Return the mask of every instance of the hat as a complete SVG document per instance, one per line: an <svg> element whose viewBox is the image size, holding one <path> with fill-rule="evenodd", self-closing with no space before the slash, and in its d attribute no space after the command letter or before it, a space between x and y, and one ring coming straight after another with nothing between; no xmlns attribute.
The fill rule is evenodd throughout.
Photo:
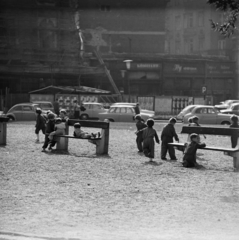
<svg viewBox="0 0 239 240"><path fill-rule="evenodd" d="M195 133L191 133L193 134L190 134L190 138L192 141L193 138L197 138L199 135Z"/></svg>
<svg viewBox="0 0 239 240"><path fill-rule="evenodd" d="M198 120L200 119L196 116L193 116L192 119L194 120Z"/></svg>
<svg viewBox="0 0 239 240"><path fill-rule="evenodd" d="M55 121L57 123L61 123L62 121L62 119L60 118L56 118Z"/></svg>
<svg viewBox="0 0 239 240"><path fill-rule="evenodd" d="M51 112L48 114L48 119L55 119L55 114Z"/></svg>
<svg viewBox="0 0 239 240"><path fill-rule="evenodd" d="M142 120L142 118L140 114L138 114L135 116L135 120Z"/></svg>
<svg viewBox="0 0 239 240"><path fill-rule="evenodd" d="M36 108L36 112L37 114L41 114L42 112L41 108Z"/></svg>
<svg viewBox="0 0 239 240"><path fill-rule="evenodd" d="M74 128L81 128L81 124L79 122L74 124Z"/></svg>
<svg viewBox="0 0 239 240"><path fill-rule="evenodd" d="M193 117L189 117L191 118L188 118L188 122L191 123L192 123Z"/></svg>
<svg viewBox="0 0 239 240"><path fill-rule="evenodd" d="M177 122L176 118L173 117L169 119L169 123L176 123Z"/></svg>
<svg viewBox="0 0 239 240"><path fill-rule="evenodd" d="M67 114L66 110L65 109L61 109L60 112L61 113Z"/></svg>

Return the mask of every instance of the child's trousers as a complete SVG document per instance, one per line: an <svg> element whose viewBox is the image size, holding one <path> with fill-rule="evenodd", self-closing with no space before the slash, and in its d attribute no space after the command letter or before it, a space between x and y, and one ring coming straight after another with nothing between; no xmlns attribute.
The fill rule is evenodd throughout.
<svg viewBox="0 0 239 240"><path fill-rule="evenodd" d="M137 147L140 152L143 152L143 147L142 144L143 146L143 141L142 136L137 136L136 141Z"/></svg>
<svg viewBox="0 0 239 240"><path fill-rule="evenodd" d="M167 144L172 142L174 141L162 141L161 146L161 159L165 159L166 157L167 152L169 153L170 159L176 159L175 153L175 149L171 146Z"/></svg>

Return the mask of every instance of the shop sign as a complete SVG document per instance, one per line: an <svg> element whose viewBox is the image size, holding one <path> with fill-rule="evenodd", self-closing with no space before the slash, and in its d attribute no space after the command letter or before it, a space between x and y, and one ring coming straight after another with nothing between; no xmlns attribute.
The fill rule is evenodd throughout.
<svg viewBox="0 0 239 240"><path fill-rule="evenodd" d="M165 63L164 66L164 73L167 74L204 74L204 69L203 64L187 63Z"/></svg>
<svg viewBox="0 0 239 240"><path fill-rule="evenodd" d="M131 65L130 69L133 70L161 70L162 68L162 64L160 63L131 63Z"/></svg>
<svg viewBox="0 0 239 240"><path fill-rule="evenodd" d="M222 75L220 76L225 75L223 76L228 75L233 75L235 70L234 65L233 63L207 63L206 67L207 71L207 75L213 76L214 75Z"/></svg>

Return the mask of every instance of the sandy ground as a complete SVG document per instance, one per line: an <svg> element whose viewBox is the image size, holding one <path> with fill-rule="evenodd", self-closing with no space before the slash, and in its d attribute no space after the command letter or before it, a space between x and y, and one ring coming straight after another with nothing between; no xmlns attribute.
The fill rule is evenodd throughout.
<svg viewBox="0 0 239 240"><path fill-rule="evenodd" d="M53 152L45 153L40 152L42 144L35 144L34 122L26 123L8 123L8 135L7 146L0 148L0 239L54 239L58 238L90 240L111 240L136 239L189 240L194 239L239 240L239 174L232 171L232 159L220 152L206 151L200 150L198 162L205 166L203 170L181 168L182 153L177 151L178 161L160 161L160 145L156 145L156 156L154 164L148 163L145 157L137 153L134 130L135 124L117 123L111 124L110 137L109 155L99 157L95 156L95 146L86 141L70 139L69 144L69 153L65 154ZM207 136L206 143L210 145L230 147L229 137ZM164 124L158 122L155 127L159 134ZM185 142L188 136L179 134L181 142ZM176 131L180 132L182 125L178 124Z"/></svg>

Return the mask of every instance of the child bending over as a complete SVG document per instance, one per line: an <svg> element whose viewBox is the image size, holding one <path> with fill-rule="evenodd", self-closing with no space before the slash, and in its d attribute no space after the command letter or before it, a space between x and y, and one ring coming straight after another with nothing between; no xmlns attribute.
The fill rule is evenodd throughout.
<svg viewBox="0 0 239 240"><path fill-rule="evenodd" d="M198 165L196 161L196 155L197 149L201 149L207 146L206 145L205 143L200 143L200 138L198 134L193 133L193 134L190 135L191 142L187 145L184 153L183 162L183 166L187 168L197 167Z"/></svg>
<svg viewBox="0 0 239 240"><path fill-rule="evenodd" d="M137 132L136 130L137 139L136 137L136 142L138 150L138 152L143 152L143 148L142 144L143 142L142 131L139 130L141 130L147 127L147 126L144 122L144 121L138 113L135 117Z"/></svg>
<svg viewBox="0 0 239 240"><path fill-rule="evenodd" d="M52 141L54 136L57 136L65 134L66 125L64 122L63 123L61 118L56 118L55 123L55 128L54 130L56 131L54 131L49 134L49 138L51 142Z"/></svg>
<svg viewBox="0 0 239 240"><path fill-rule="evenodd" d="M74 125L74 129L73 136L76 137L88 139L100 138L100 132L94 133L90 133L86 132L81 129L81 124L79 123L75 123Z"/></svg>
<svg viewBox="0 0 239 240"><path fill-rule="evenodd" d="M147 123L147 128L145 128L139 131L142 131L143 145L143 151L146 157L148 157L150 162L153 161L154 155L155 146L154 137L156 141L159 145L159 139L156 131L153 127L154 123L154 120L152 119L148 119L146 125Z"/></svg>

